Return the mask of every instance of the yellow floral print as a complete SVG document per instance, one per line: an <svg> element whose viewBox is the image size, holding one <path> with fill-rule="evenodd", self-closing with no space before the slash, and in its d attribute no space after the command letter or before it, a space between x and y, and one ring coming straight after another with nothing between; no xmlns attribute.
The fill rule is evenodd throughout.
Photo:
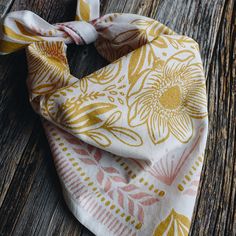
<svg viewBox="0 0 236 236"><path fill-rule="evenodd" d="M31 44L27 50L27 60L31 62L28 66L29 72L27 83L30 90L32 94L32 98L40 95L44 95L50 93L63 86L66 86L73 80L71 75L69 73L69 67L66 56L65 51L65 45L61 42L48 42L40 42Z"/></svg>
<svg viewBox="0 0 236 236"><path fill-rule="evenodd" d="M163 142L169 137L170 133L181 142L184 143L188 142L192 135L193 131L193 125L192 118L199 119L205 117L207 114L207 109L204 74L201 64L194 62L195 55L192 51L184 50L173 55L166 61L156 60L155 69L150 70L148 69L143 72L135 84L130 89L128 95L128 104L129 108L128 117L128 122L130 126L134 127L142 125L147 125L149 135L153 143L156 144ZM129 65L132 66L132 60Z"/></svg>
<svg viewBox="0 0 236 236"><path fill-rule="evenodd" d="M165 235L172 236L188 236L188 232L190 227L190 221L186 216L179 214L173 209L172 210L166 219L159 224L155 230L153 236L161 236Z"/></svg>
<svg viewBox="0 0 236 236"><path fill-rule="evenodd" d="M84 0L78 0L77 11L76 20L80 20L89 21L90 19L90 7L88 3Z"/></svg>
<svg viewBox="0 0 236 236"><path fill-rule="evenodd" d="M86 225L97 235L178 236L187 236L196 195L203 158L199 157L204 152L208 125L206 96L204 75L197 42L188 37L179 35L155 20L139 15L114 13L99 17L99 0L77 0L76 21L52 25L30 11L10 12L1 22L0 54L8 54L26 46L28 69L27 82L31 104L36 112L42 116L56 166L68 206L77 219ZM104 58L113 63L79 80L70 73L66 52L66 44L73 43L80 45L96 40L95 47ZM161 212L161 217L152 217ZM97 228L98 222L101 227Z"/></svg>

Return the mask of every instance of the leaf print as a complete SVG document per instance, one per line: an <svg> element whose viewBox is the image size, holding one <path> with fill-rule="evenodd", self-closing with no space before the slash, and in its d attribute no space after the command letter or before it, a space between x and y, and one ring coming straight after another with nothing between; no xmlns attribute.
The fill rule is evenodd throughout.
<svg viewBox="0 0 236 236"><path fill-rule="evenodd" d="M192 39L188 37L184 36L180 37L176 37L176 35L171 36L169 35L165 35L165 37L168 41L175 49L184 48L186 47L186 44L190 44L196 47L198 47L196 42Z"/></svg>
<svg viewBox="0 0 236 236"><path fill-rule="evenodd" d="M133 51L133 45L126 44L120 45L114 44L110 41L105 39L106 38L101 38L99 37L96 42L96 49L98 50L99 54L103 56L107 61L112 62L123 56L132 51Z"/></svg>
<svg viewBox="0 0 236 236"><path fill-rule="evenodd" d="M143 29L146 29L154 23L156 21L149 19L151 20L143 19L135 19L137 20L133 20L131 23L131 24L143 27Z"/></svg>
<svg viewBox="0 0 236 236"><path fill-rule="evenodd" d="M118 170L112 167L103 167L103 170L106 172L111 174L112 173L120 173L117 171Z"/></svg>
<svg viewBox="0 0 236 236"><path fill-rule="evenodd" d="M166 43L165 38L160 36L160 37L157 38L152 41L152 45L153 45L159 48L167 48L168 46L167 41Z"/></svg>
<svg viewBox="0 0 236 236"><path fill-rule="evenodd" d="M100 85L107 84L112 81L119 75L122 68L122 61L120 60L115 63L113 63L108 66L106 66L97 71L96 71L90 75L86 76L84 79L96 84L102 84Z"/></svg>
<svg viewBox="0 0 236 236"><path fill-rule="evenodd" d="M125 128L121 127L113 126L106 129L112 134L119 140L124 143L130 146L139 146L143 144L143 142L140 136L135 132L130 129Z"/></svg>
<svg viewBox="0 0 236 236"><path fill-rule="evenodd" d="M141 222L143 222L144 218L144 212L143 208L139 205L138 208L138 220Z"/></svg>
<svg viewBox="0 0 236 236"><path fill-rule="evenodd" d="M143 47L142 47L136 50L132 53L129 61L128 72L128 76L129 82L131 85L135 83L140 76L140 74L143 70L143 67L146 60L147 46Z"/></svg>
<svg viewBox="0 0 236 236"><path fill-rule="evenodd" d="M113 113L107 120L104 124L106 127L110 126L117 122L121 117L121 113L122 114L120 111L116 111L118 112Z"/></svg>
<svg viewBox="0 0 236 236"><path fill-rule="evenodd" d="M33 93L39 95L43 95L49 93L50 93L56 90L57 87L56 84L52 83L53 84L47 84L35 86L34 87L31 91Z"/></svg>
<svg viewBox="0 0 236 236"><path fill-rule="evenodd" d="M84 93L86 93L88 88L88 80L85 78L83 78L79 80L79 82L80 90Z"/></svg>
<svg viewBox="0 0 236 236"><path fill-rule="evenodd" d="M162 24L156 21L154 21L151 26L150 30L148 31L148 35L153 36L151 37L157 38L162 37L159 35L164 35L168 28Z"/></svg>
<svg viewBox="0 0 236 236"><path fill-rule="evenodd" d="M78 145L77 148L81 146L82 144L83 146L83 142L79 139L76 138L70 134L66 133L64 136L69 143L74 145Z"/></svg>
<svg viewBox="0 0 236 236"><path fill-rule="evenodd" d="M89 144L87 146L87 151L88 149L89 153L91 153L97 148ZM95 156L94 157L96 160Z"/></svg>
<svg viewBox="0 0 236 236"><path fill-rule="evenodd" d="M139 146L143 144L143 141L139 135L135 132L130 129L124 128L125 127L113 126L121 117L121 113L122 114L119 110L111 115L101 127L102 128L109 132L111 134L117 139L122 142L130 146Z"/></svg>
<svg viewBox="0 0 236 236"><path fill-rule="evenodd" d="M106 193L108 197L114 201L118 202L119 206L125 211L143 223L144 217L144 207L149 206L156 203L158 199L151 195L140 191L139 187L133 184L129 184L127 179L125 179L123 175L119 172L119 170L114 167L110 166L103 166L101 162L98 166L96 161L100 161L102 155L101 154L102 151L90 145L86 145L88 157L89 158L79 157L80 161L86 164L91 165L96 165L96 171L97 169L96 178L97 182L100 186L101 190ZM84 150L83 142L78 145L72 140L71 140L73 144L74 149Z"/></svg>
<svg viewBox="0 0 236 236"><path fill-rule="evenodd" d="M130 194L131 197L135 199L141 199L145 197L149 197L150 195L146 193L142 192L135 194Z"/></svg>
<svg viewBox="0 0 236 236"><path fill-rule="evenodd" d="M113 176L111 177L113 181L114 180L116 182L128 183L126 182L128 181L124 178L120 176Z"/></svg>
<svg viewBox="0 0 236 236"><path fill-rule="evenodd" d="M86 150L77 148L78 149L74 149L75 152L81 155L88 155L88 152Z"/></svg>
<svg viewBox="0 0 236 236"><path fill-rule="evenodd" d="M190 220L185 216L178 213L177 213L173 208L167 218L158 225L154 232L153 236L175 235L179 235L188 236L188 232L190 227Z"/></svg>
<svg viewBox="0 0 236 236"><path fill-rule="evenodd" d="M80 158L80 160L84 163L88 165L97 165L95 164L97 163L92 160L88 158Z"/></svg>
<svg viewBox="0 0 236 236"><path fill-rule="evenodd" d="M111 189L112 183L110 179L107 179L104 189L105 192L107 192Z"/></svg>
<svg viewBox="0 0 236 236"><path fill-rule="evenodd" d="M78 157L80 162L84 163L88 165L96 165L96 171L95 176L100 189L108 197L119 204L125 212L134 217L141 222L145 221L144 220L144 208L156 203L158 199L151 195L147 193L142 192L140 188L133 184L129 184L129 178L126 179L124 175L120 173L119 169L112 166L103 165L104 162L97 163L101 160L103 151L102 151L97 148L82 142L78 145L72 140L74 150L79 150L79 152L86 155ZM108 122L105 122L108 127L112 129L115 127L114 125L121 117L121 113L122 112L118 111L111 114L108 118ZM99 129L91 130L85 132L87 136L96 135L100 137ZM88 152L82 152L86 150Z"/></svg>
<svg viewBox="0 0 236 236"><path fill-rule="evenodd" d="M148 206L153 204L159 201L157 198L150 198L144 201L140 202L140 204L144 206Z"/></svg>
<svg viewBox="0 0 236 236"><path fill-rule="evenodd" d="M98 149L96 149L94 156L95 159L98 163L102 157L102 154L100 150Z"/></svg>
<svg viewBox="0 0 236 236"><path fill-rule="evenodd" d="M111 199L115 198L113 197L114 193L114 191L112 190L108 192L108 195L110 198Z"/></svg>
<svg viewBox="0 0 236 236"><path fill-rule="evenodd" d="M125 43L127 44L127 41L131 41L135 39L140 36L141 33L142 35L142 31L138 29L134 29L126 31L125 31L117 35L112 41L114 44L119 44L117 45Z"/></svg>
<svg viewBox="0 0 236 236"><path fill-rule="evenodd" d="M100 132L98 131L88 131L83 133L81 133L85 135L94 141L94 142L103 147L107 147L111 145L111 142L109 138Z"/></svg>
<svg viewBox="0 0 236 236"><path fill-rule="evenodd" d="M104 174L102 170L99 170L97 174L97 177L98 183L102 184L104 178Z"/></svg>
<svg viewBox="0 0 236 236"><path fill-rule="evenodd" d="M31 100L39 96L44 95L50 94L57 91L57 90L74 82L74 77L69 74L69 69L65 52L65 45L61 42L37 42L39 43L30 44L27 49L27 59L31 62L28 66L29 76L27 82L27 86L31 93ZM38 100L34 100L34 106L39 106Z"/></svg>
<svg viewBox="0 0 236 236"><path fill-rule="evenodd" d="M116 24L107 24L108 27L104 27L100 32L101 37L99 37L96 43L96 47L100 54L109 61L113 61L144 45L146 45L154 39L157 38L161 35L174 34L169 28L158 22L154 20L150 19L137 17L136 19L129 22L129 27L125 30L117 35L111 40L107 39L107 35L114 35Z"/></svg>
<svg viewBox="0 0 236 236"><path fill-rule="evenodd" d="M133 184L128 184L130 185L127 185L123 187L122 188L123 191L130 192L137 189L137 186Z"/></svg>
<svg viewBox="0 0 236 236"><path fill-rule="evenodd" d="M62 114L57 118L59 122L63 125L68 128L73 129L74 132L81 133L92 128L92 126L99 124L102 124L103 121L100 117L101 115L110 111L117 107L116 106L116 105L100 102L85 105L80 104L77 100L66 100L66 102L65 103L61 105L61 111Z"/></svg>
<svg viewBox="0 0 236 236"><path fill-rule="evenodd" d="M134 201L130 199L128 199L128 209L130 214L133 215L134 213Z"/></svg>
<svg viewBox="0 0 236 236"><path fill-rule="evenodd" d="M118 195L118 202L121 207L124 208L124 197L122 192L118 190L117 189Z"/></svg>

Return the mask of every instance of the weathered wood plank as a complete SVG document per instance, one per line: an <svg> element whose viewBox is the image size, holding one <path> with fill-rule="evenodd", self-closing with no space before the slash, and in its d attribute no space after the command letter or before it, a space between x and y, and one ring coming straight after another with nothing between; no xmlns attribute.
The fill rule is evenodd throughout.
<svg viewBox="0 0 236 236"><path fill-rule="evenodd" d="M16 54L0 58L0 67L1 71L0 78L1 97L0 102L1 135L0 140L1 146L0 163L1 161L0 186L1 191L0 200L0 206L1 204L0 215L1 226L0 235L23 235L21 234L31 235L34 233L37 235L45 235L46 232L51 235L61 229L62 235L73 235L72 232L76 235L80 234L81 225L68 213L67 218L64 218L67 209L61 197L59 202L58 197L60 190L57 184L53 189L57 179L56 172L52 173L53 165L49 165L44 153L48 153L47 157L51 159L50 152L48 146L43 148L40 140L46 140L43 134L39 118L33 113L28 101L25 80L27 73L24 51ZM52 1L36 2L39 4L30 3L23 1L15 1L11 10L19 10L26 9L33 10L33 7L38 7L36 13L40 14L46 19L52 22L56 22L64 16L66 20L70 20L74 18L75 1L66 3L66 9L63 2L59 3ZM54 174L54 180L50 179L51 173ZM40 150L35 151L35 147L41 147ZM57 9L57 10L50 13L51 9ZM40 192L38 186L43 186ZM71 9L71 16L69 16L69 9ZM38 130L41 130L40 136ZM58 228L54 228L57 224Z"/></svg>
<svg viewBox="0 0 236 236"><path fill-rule="evenodd" d="M236 153L235 137L236 121L236 104L235 100L236 88L236 75L235 16L236 8L234 0L197 1L187 0L126 0L122 1L112 0L103 0L101 9L103 14L110 12L131 12L154 17L177 32L193 37L200 45L207 77L208 98L209 104L210 131L199 195L190 235L236 235L235 191L236 181L235 163ZM92 235L89 231L80 225L69 212L62 198L61 192L46 140L41 127L40 121L31 109L27 99L27 94L25 86L26 68L24 52L0 58L0 89L2 95L0 99L0 128L1 132L0 141L0 191L0 209L1 235ZM76 0L70 0L61 1L48 0L29 1L25 0L14 0L11 10L29 9L35 12L50 22L70 21L74 18ZM96 52L92 45L79 47L73 45L68 47L68 57L72 73L80 78L106 64ZM2 0L4 4L11 2Z"/></svg>
<svg viewBox="0 0 236 236"><path fill-rule="evenodd" d="M236 235L236 191L236 142L235 138L236 126L236 93L235 89L236 83L236 74L235 69L236 63L236 49L235 45L236 27L236 23L235 12L236 8L235 1L231 0L226 2L217 37L212 61L209 61L208 87L209 117L209 134L205 162L202 175L201 187L199 193L198 203L195 208L194 224L192 226L192 235Z"/></svg>
<svg viewBox="0 0 236 236"><path fill-rule="evenodd" d="M25 56L23 52L7 56L0 58L1 63L0 66L1 71L0 80L1 94L2 94L0 102L1 113L0 114L1 122L0 126L1 130L1 136L0 140L1 146L1 152L0 157L2 169L0 176L3 181L0 182L1 195L0 198L0 206L5 195L18 164L24 149L29 140L36 117L32 112L32 110L28 102L27 93L25 82L27 68ZM15 1L12 6L12 10L29 9L33 6L35 6L34 3L28 4L24 1ZM49 9L59 6L53 1L46 1ZM60 10L66 12L66 10L61 4ZM49 14L51 16L50 12L47 12L48 15L43 16L47 19ZM8 140L6 137L12 137ZM58 14L62 15L60 11ZM14 70L12 67L14 64Z"/></svg>
<svg viewBox="0 0 236 236"><path fill-rule="evenodd" d="M1 0L0 5L0 17L2 17L7 13L14 1L15 0Z"/></svg>
<svg viewBox="0 0 236 236"><path fill-rule="evenodd" d="M24 148L29 140L30 133L32 129L32 125L34 124L35 117L33 114L29 115L29 113L31 109L27 101L27 91L25 86L26 66L24 65L20 65L17 62L19 58L24 59L24 55L21 54L21 58L19 53L17 57L12 55L6 57L5 59L1 58L1 64L0 68L2 72L0 76L1 77L0 82L1 93L0 106L0 128L1 132L0 143L0 160L1 166L0 179L3 181L0 181L0 188L1 192L0 201L0 207L1 205L13 177L16 169L20 161ZM12 64L16 65L13 72L12 68ZM18 73L21 77L16 76ZM22 112L23 109L26 112ZM29 135L25 134L29 133Z"/></svg>

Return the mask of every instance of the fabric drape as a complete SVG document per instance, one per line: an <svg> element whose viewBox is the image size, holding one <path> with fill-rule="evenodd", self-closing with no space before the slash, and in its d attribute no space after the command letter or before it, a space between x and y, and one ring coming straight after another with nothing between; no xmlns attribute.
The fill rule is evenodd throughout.
<svg viewBox="0 0 236 236"><path fill-rule="evenodd" d="M99 236L111 235L163 236L188 235L192 215L204 156L208 125L205 78L198 45L193 39L176 33L156 20L139 15L114 13L99 17L99 0L78 0L75 21L54 24L50 24L32 12L28 11L11 12L3 19L1 27L0 51L2 55L14 52L22 48L26 49L28 68L27 86L32 107L42 118L65 199L68 206L77 219L95 234ZM71 74L66 56L66 49L69 42L80 45L94 43L97 50L111 64L79 80Z"/></svg>

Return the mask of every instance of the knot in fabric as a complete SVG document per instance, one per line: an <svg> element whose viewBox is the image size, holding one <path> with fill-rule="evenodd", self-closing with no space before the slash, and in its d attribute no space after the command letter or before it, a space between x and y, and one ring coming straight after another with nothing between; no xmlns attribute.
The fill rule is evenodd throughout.
<svg viewBox="0 0 236 236"><path fill-rule="evenodd" d="M89 44L95 42L98 36L98 34L95 28L92 23L84 21L70 21L72 22L59 23L54 26L56 26L58 30L64 31L71 39L74 42L78 45L85 44Z"/></svg>

